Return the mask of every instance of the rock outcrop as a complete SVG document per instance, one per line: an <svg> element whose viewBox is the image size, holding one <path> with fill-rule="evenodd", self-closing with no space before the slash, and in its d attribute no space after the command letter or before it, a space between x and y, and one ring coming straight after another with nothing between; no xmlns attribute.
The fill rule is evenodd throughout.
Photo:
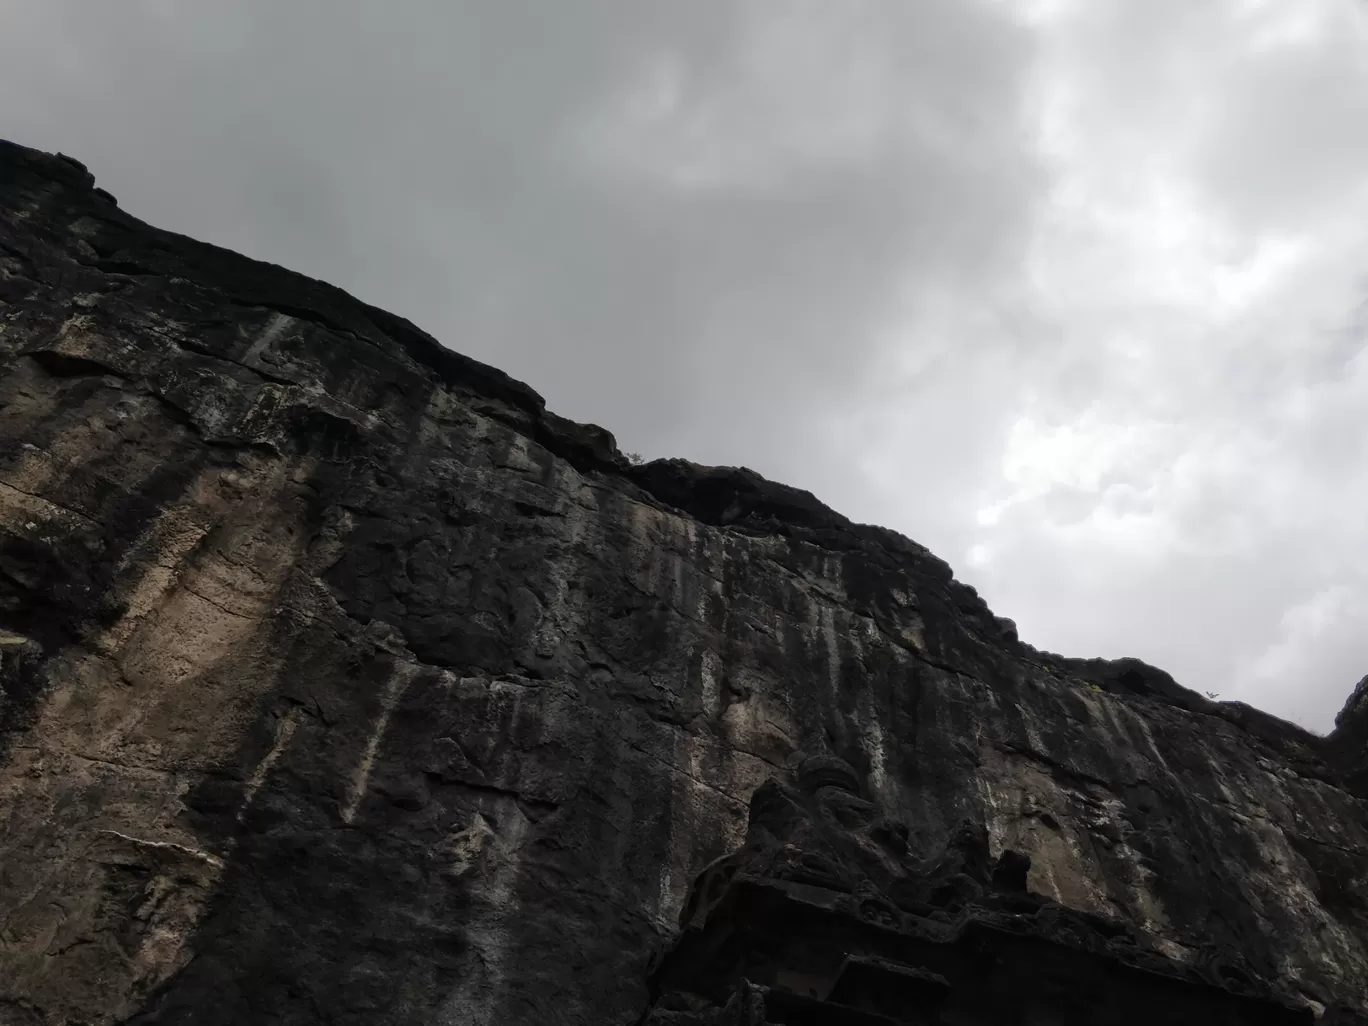
<svg viewBox="0 0 1368 1026"><path fill-rule="evenodd" d="M771 779L754 792L745 847L705 869L685 906L681 937L653 975L655 999L648 1026L781 1023L892 1024L1105 1023L1117 1025L1312 1024L1315 1012L1287 1001L1234 951L1212 952L1198 961L1169 959L1127 921L1082 912L1029 890L1031 856L1006 848L992 861L984 825L966 820L939 851L923 858L908 848L909 828L860 795L854 770L828 755L800 760L790 782Z"/></svg>
<svg viewBox="0 0 1368 1026"><path fill-rule="evenodd" d="M319 282L148 226L125 213L76 161L0 142L0 1025L223 1024L1037 1023L1368 1023L1368 693L1361 684L1327 739L1238 704L1211 702L1144 663L1071 660L1032 649L929 551L891 531L851 523L810 496L742 469L625 460L607 431L554 416L532 389L443 347L414 326Z"/></svg>

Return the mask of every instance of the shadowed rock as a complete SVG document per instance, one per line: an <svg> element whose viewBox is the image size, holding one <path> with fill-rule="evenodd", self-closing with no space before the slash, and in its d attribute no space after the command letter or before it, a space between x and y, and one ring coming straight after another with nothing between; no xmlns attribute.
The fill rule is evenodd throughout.
<svg viewBox="0 0 1368 1026"><path fill-rule="evenodd" d="M1315 1013L1280 997L1276 985L1245 965L1236 954L1189 964L1172 960L1124 921L1079 912L1028 890L1029 855L1006 849L993 861L983 828L968 822L940 849L922 857L905 846L909 831L852 792L853 772L830 757L800 763L795 784L770 778L753 795L745 844L738 852L713 864L699 877L685 907L681 935L652 975L655 998L645 1026L722 1026L726 1024L906 1024L1089 1023L1190 1026L1311 1026Z"/></svg>

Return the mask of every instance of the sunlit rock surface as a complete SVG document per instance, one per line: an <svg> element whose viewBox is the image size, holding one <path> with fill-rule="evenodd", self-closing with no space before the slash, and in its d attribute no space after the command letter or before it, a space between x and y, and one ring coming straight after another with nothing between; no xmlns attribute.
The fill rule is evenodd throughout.
<svg viewBox="0 0 1368 1026"><path fill-rule="evenodd" d="M0 1024L541 1024L907 1022L969 1023L964 963L915 964L870 941L852 893L878 894L907 938L990 919L1014 932L1015 955L981 962L983 993L1019 986L1032 1023L1109 1022L1087 987L1073 1004L1032 1000L1058 983L1024 970L1047 944L1039 919L1088 925L1061 965L1140 959L1158 975L1127 980L1140 1004L1181 980L1240 1022L1368 1022L1368 694L1361 685L1327 739L1240 705L1211 702L1143 663L1069 660L1030 649L930 552L891 531L852 524L808 495L743 471L666 460L632 467L605 430L556 418L530 388L444 348L412 325L319 282L146 226L121 211L75 160L0 145ZM788 938L821 953L809 971L762 957L764 931L701 977L690 957L716 906L694 884L740 859L761 882L776 877L746 855L820 838L844 852L844 869L806 893L850 951L821 936ZM757 795L798 795L799 840L750 814ZM931 900L948 860L967 860L959 899ZM804 790L803 766L828 765L837 777Z"/></svg>

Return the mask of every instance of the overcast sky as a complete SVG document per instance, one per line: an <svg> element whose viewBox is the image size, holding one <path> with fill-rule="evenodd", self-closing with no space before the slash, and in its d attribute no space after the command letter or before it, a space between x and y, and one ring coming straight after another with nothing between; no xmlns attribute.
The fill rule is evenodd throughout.
<svg viewBox="0 0 1368 1026"><path fill-rule="evenodd" d="M626 451L750 467L814 493L851 518L888 525L935 549L1034 645L1074 655L1137 655L1183 682L1325 730L1368 664L1368 8L1361 0L538 0L0 0L0 137L78 157L135 216L332 282L535 386L559 414L608 426Z"/></svg>

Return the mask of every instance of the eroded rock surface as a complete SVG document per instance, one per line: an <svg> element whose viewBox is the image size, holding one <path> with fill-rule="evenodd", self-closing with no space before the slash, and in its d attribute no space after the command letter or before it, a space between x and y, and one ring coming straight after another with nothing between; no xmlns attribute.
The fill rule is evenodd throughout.
<svg viewBox="0 0 1368 1026"><path fill-rule="evenodd" d="M631 467L606 431L555 417L532 389L442 347L411 324L294 273L154 229L125 214L77 162L0 142L0 1024L626 1024L665 1013L661 974L691 934L685 906L696 877L756 841L753 807L793 791L799 759L829 775L798 807L847 825L831 844L902 915L1047 915L1114 934L1178 979L1227 964L1268 1002L1337 1023L1368 1012L1368 705L1361 687L1327 740L1243 706L1208 701L1143 663L1071 660L1030 649L931 553L891 531L852 524L808 495L740 470L669 460ZM921 895L917 913L897 905L893 881L960 858L970 893L954 913ZM932 994L953 975L860 947L846 987L875 991L891 978ZM803 988L747 978L735 1002ZM1036 912L998 908L1005 887Z"/></svg>
<svg viewBox="0 0 1368 1026"><path fill-rule="evenodd" d="M919 853L909 847L910 828L861 795L855 772L829 755L798 760L795 773L769 779L753 793L746 842L739 851L707 867L695 883L681 918L682 934L652 975L654 998L645 1026L764 1026L768 1024L853 1026L1105 1023L1115 1026L1313 1026L1315 1010L1280 993L1281 987L1246 964L1238 950L1207 949L1196 959L1174 959L1126 919L1080 911L1030 890L1031 856L1006 848L993 861L984 824L968 819L935 852ZM1334 1008L1330 1021L1358 1021L1349 1009Z"/></svg>

